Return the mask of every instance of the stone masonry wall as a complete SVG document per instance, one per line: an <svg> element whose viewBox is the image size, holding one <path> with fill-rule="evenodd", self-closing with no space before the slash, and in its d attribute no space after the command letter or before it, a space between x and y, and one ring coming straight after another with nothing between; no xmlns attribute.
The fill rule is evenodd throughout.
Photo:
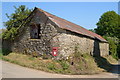
<svg viewBox="0 0 120 80"><path fill-rule="evenodd" d="M58 57L63 56L65 58L69 56L69 55L74 53L75 51L76 46L77 48L77 50L82 54L88 53L92 55L99 55L104 56L108 55L109 50L109 46L108 43L102 43L97 40L94 40L90 38L83 36L79 34L74 33L66 30L61 29L53 22L41 12L39 11L37 12L36 10L36 14L31 15L34 16L30 22L24 26L23 25L22 32L18 34L20 35L14 40L15 41L10 43L4 42L5 46L15 52L26 53L33 55L33 54L42 55L46 53L47 54L51 54L52 50L52 47L58 47ZM40 38L38 39L32 39L30 38L31 30L30 32L31 28L30 25L35 23L40 25ZM7 47L7 43L9 46L11 47Z"/></svg>
<svg viewBox="0 0 120 80"><path fill-rule="evenodd" d="M63 55L61 56L66 57L70 56L69 55L74 53L75 51L75 47L77 47L77 50L82 54L88 53L88 54L96 56L104 56L109 55L109 44L107 43L102 43L98 41L96 43L96 40L95 40L81 36L70 34L66 34L67 32L66 33L62 33L58 35L53 38L54 41L58 43L54 43L60 45L58 46L59 48L59 54L60 54L59 56Z"/></svg>
<svg viewBox="0 0 120 80"><path fill-rule="evenodd" d="M103 56L109 55L109 44L107 43L100 43L100 55Z"/></svg>
<svg viewBox="0 0 120 80"><path fill-rule="evenodd" d="M61 33L61 34L53 38L53 40L57 42L58 44L59 42L59 47L58 45L59 49L59 53L61 57L62 54L62 56L67 57L71 54L73 54L75 51L75 47L77 47L77 50L82 54L87 53L92 54L93 52L93 48L94 44L93 46L94 40L87 38L81 36L81 37L74 35L63 33Z"/></svg>
<svg viewBox="0 0 120 80"><path fill-rule="evenodd" d="M51 43L52 37L55 37L53 36L57 35L57 31L55 27L56 25L48 19L45 15L40 12L36 12L38 13L34 14L33 13L34 17L31 21L30 23L25 26L24 27L22 31L23 32L19 34L20 36L16 38L13 44L13 46L12 51L16 52L25 53L31 54L34 55L32 54L43 55L44 53L46 54L50 54L51 52L51 47L52 47ZM30 36L30 31L31 33L30 28L30 24L34 24L32 23L39 24L40 24L40 38L38 39L31 39Z"/></svg>

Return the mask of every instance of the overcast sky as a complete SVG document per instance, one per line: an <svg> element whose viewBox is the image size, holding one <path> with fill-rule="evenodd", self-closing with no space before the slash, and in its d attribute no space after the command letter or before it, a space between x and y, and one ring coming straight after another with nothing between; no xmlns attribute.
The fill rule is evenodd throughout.
<svg viewBox="0 0 120 80"><path fill-rule="evenodd" d="M4 22L8 20L5 14L6 13L10 14L9 15L14 12L15 9L12 7L15 6L25 5L30 9L36 7L40 8L59 17L63 18L74 23L79 25L87 29L93 29L97 27L96 24L98 21L101 15L105 12L114 10L117 14L118 12L118 2L2 2L2 22ZM4 27L1 23L0 29L1 28Z"/></svg>

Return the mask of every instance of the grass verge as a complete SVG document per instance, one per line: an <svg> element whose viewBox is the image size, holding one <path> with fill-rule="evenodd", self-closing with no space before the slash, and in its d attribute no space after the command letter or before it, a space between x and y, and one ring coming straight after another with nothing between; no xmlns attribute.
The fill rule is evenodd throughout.
<svg viewBox="0 0 120 80"><path fill-rule="evenodd" d="M26 67L35 69L44 71L53 73L68 74L94 74L104 71L102 68L102 67L97 66L100 65L100 64L104 65L101 62L100 60L99 63L98 65L98 63L98 62L95 62L95 58L91 56L88 54L78 55L78 54L76 55L74 54L72 59L64 60L57 60L47 59L43 59L40 57L36 58L29 55L20 54L16 53L10 53L9 55L3 56L1 55L3 60L13 63ZM113 59L109 57L108 59L112 61L111 59ZM110 66L108 65L106 66L104 67L106 67ZM99 59L101 60L103 59Z"/></svg>

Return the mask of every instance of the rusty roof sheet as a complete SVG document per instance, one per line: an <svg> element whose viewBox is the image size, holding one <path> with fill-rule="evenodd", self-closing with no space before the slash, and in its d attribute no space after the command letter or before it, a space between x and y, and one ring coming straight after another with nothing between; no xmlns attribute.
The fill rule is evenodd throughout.
<svg viewBox="0 0 120 80"><path fill-rule="evenodd" d="M107 42L104 38L99 35L84 28L71 22L56 16L49 13L41 9L37 8L39 10L45 13L46 15L47 16L48 16L50 20L56 23L56 26L57 24L59 28L60 26L60 28L68 30L82 35L95 39L97 39L103 42Z"/></svg>

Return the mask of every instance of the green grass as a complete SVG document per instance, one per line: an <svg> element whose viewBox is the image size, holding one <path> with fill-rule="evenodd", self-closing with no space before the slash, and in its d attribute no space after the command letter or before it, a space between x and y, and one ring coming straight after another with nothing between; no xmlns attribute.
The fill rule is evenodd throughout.
<svg viewBox="0 0 120 80"><path fill-rule="evenodd" d="M111 56L107 56L105 57L110 64L118 64L118 60L117 60Z"/></svg>
<svg viewBox="0 0 120 80"><path fill-rule="evenodd" d="M105 61L104 58L97 58L97 59L93 57L88 54L83 54L79 53L76 55L77 54L72 55L73 57L71 61L71 59L65 60L56 60L48 59L44 59L41 57L33 57L29 55L20 54L16 53L11 53L7 55L2 56L4 55L1 55L3 60L13 63L26 67L35 69L49 72L53 73L68 74L93 74L98 73L104 71L103 68L105 69L108 68L109 65L105 64L107 63L103 61ZM112 58L111 57L107 58L112 61ZM71 62L73 62L72 66L71 63ZM105 66L100 66L103 65ZM106 60L107 62L107 59Z"/></svg>

